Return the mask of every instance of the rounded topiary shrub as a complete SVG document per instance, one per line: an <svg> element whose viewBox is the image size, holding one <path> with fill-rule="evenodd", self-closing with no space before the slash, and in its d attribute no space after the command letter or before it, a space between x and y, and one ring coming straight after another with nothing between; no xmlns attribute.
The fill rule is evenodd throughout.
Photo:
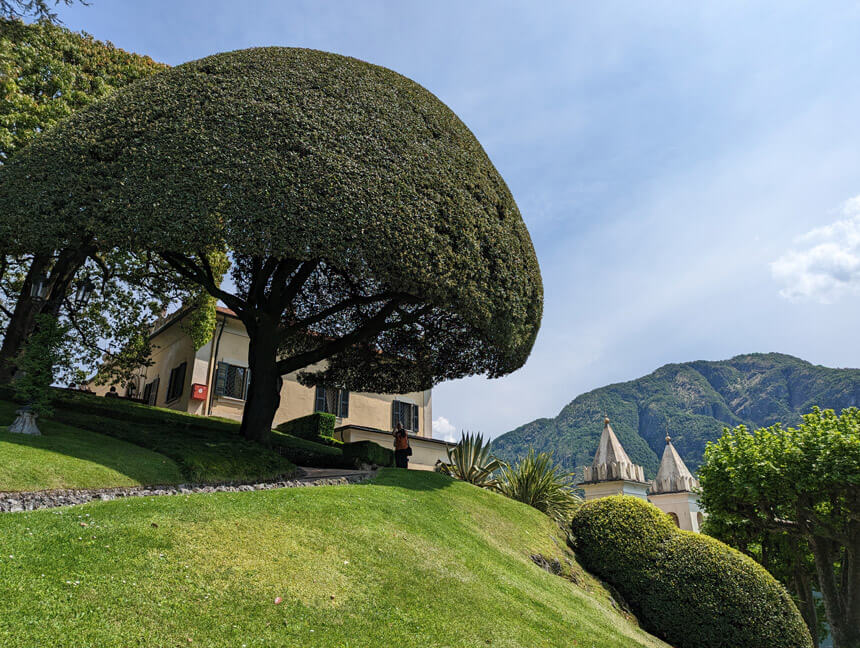
<svg viewBox="0 0 860 648"><path fill-rule="evenodd" d="M668 517L654 506L638 498L615 496L587 502L573 517L572 530L574 546L583 566L613 586L632 608L645 629L679 648L811 648L812 642L803 620L785 589L765 570L751 559L712 538L677 529Z"/></svg>

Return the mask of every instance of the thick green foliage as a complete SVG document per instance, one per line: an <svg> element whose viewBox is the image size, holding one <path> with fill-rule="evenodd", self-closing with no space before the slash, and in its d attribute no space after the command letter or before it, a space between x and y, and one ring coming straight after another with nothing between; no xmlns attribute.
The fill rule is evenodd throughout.
<svg viewBox="0 0 860 648"><path fill-rule="evenodd" d="M497 489L504 495L532 506L545 513L560 523L568 522L571 515L582 502L573 492L573 474L564 472L552 461L552 453L540 453L536 455L533 449L529 454L515 465L503 464L500 472Z"/></svg>
<svg viewBox="0 0 860 648"><path fill-rule="evenodd" d="M226 247L253 266L253 258L322 260L328 276L343 276L365 296L382 293L407 308L404 326L376 339L372 350L353 344L331 359L328 371L338 382L366 388L425 387L444 379L477 373L499 376L521 367L530 352L542 317L542 283L530 237L509 190L474 136L455 114L424 88L392 71L351 58L305 49L261 48L219 54L173 68L128 87L78 113L22 151L0 171L0 215L28 213L29 219L0 218L0 237L23 249L95 231L105 243L189 254ZM317 297L340 287L323 279ZM327 336L326 322L319 320L313 329ZM238 267L239 285L250 276ZM416 319L423 329L419 335L411 324Z"/></svg>
<svg viewBox="0 0 860 648"><path fill-rule="evenodd" d="M357 467L362 464L374 465L384 467L394 466L394 454L393 450L381 446L369 440L346 443L343 444L342 448L345 464Z"/></svg>
<svg viewBox="0 0 860 648"><path fill-rule="evenodd" d="M638 498L615 496L587 502L574 514L571 527L575 549L584 566L616 588L633 610L645 628L678 648L807 648L812 645L806 626L788 594L780 584L752 559L709 537L678 530L666 515L650 504Z"/></svg>
<svg viewBox="0 0 860 648"><path fill-rule="evenodd" d="M719 440L708 445L700 474L703 508L726 524L745 524L755 531L768 533L775 542L789 542L798 561L806 561L804 546L808 547L815 559L815 572L798 562L794 565L799 575L808 582L815 577L824 602L835 645L839 648L860 646L860 409L851 406L837 416L834 411L814 407L798 427L783 428L779 424L749 432L743 425L725 432Z"/></svg>
<svg viewBox="0 0 860 648"><path fill-rule="evenodd" d="M317 441L318 437L333 437L336 420L335 415L322 412L315 412L315 413L287 421L278 425L276 429L281 432L297 437L313 441Z"/></svg>
<svg viewBox="0 0 860 648"><path fill-rule="evenodd" d="M148 57L126 52L83 33L75 33L63 27L39 22L30 24L0 17L0 164L35 137L71 114L121 87L166 68Z"/></svg>
<svg viewBox="0 0 860 648"><path fill-rule="evenodd" d="M788 425L800 424L802 415L817 404L839 410L857 403L860 392L860 369L833 369L812 364L788 355L771 353L743 355L724 361L701 361L667 365L646 376L627 382L606 386L579 396L563 408L556 418L537 419L493 440L494 453L508 462L524 456L532 446L538 452L550 450L566 469L573 470L591 463L599 441L604 411L611 417L613 428L631 459L645 468L646 476L654 478L667 432L690 470L695 470L700 465L707 442L719 439L725 426L733 427L742 423L752 428L768 426L778 421Z"/></svg>

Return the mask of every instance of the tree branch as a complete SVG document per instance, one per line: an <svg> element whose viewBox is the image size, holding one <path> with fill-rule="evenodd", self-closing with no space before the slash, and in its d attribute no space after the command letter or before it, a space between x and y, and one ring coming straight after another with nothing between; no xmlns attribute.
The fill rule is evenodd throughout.
<svg viewBox="0 0 860 648"><path fill-rule="evenodd" d="M279 314L293 301L309 278L320 264L320 260L307 260L302 262L298 269L292 268L282 262L279 266L273 278L272 296L276 299L276 303L280 307ZM288 284L284 285L290 274L294 274Z"/></svg>
<svg viewBox="0 0 860 648"><path fill-rule="evenodd" d="M199 284L213 296L221 300L230 308L240 314L245 310L246 302L238 297L221 289L214 282L211 272L207 275L206 271L195 264L192 259L184 255L167 251L160 252L163 259L181 275L193 282Z"/></svg>
<svg viewBox="0 0 860 648"><path fill-rule="evenodd" d="M317 348L289 358L284 358L277 363L278 370L283 374L306 367L336 354L374 333L381 332L387 319L396 309L399 303L395 300L391 300L363 325L358 327L349 333Z"/></svg>
<svg viewBox="0 0 860 648"><path fill-rule="evenodd" d="M404 293L387 292L369 296L356 296L345 299L321 311L316 314L290 324L285 330L290 331L305 330L314 324L318 323L350 307L362 305L369 305L377 302L394 299L406 299L410 297Z"/></svg>

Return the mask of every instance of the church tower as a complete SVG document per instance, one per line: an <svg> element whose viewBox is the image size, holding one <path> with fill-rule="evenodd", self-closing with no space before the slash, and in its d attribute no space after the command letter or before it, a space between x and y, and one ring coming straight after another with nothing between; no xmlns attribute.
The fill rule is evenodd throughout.
<svg viewBox="0 0 860 648"><path fill-rule="evenodd" d="M684 530L699 532L703 519L703 515L699 506L699 495L695 492L699 485L698 480L689 471L671 441L671 437L667 436L664 450L658 472L648 491L648 500L671 517L677 526Z"/></svg>
<svg viewBox="0 0 860 648"><path fill-rule="evenodd" d="M647 491L649 484L645 481L643 468L630 460L610 425L610 420L607 416L604 420L604 426L598 448L591 466L585 468L584 482L579 485L585 492L585 499L589 500L612 495L629 495L647 499Z"/></svg>

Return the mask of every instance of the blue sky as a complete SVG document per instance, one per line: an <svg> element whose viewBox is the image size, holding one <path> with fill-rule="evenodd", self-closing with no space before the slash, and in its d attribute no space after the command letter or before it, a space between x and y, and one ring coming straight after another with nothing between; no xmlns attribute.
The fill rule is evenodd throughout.
<svg viewBox="0 0 860 648"><path fill-rule="evenodd" d="M829 366L860 367L860 198L860 148L860 3L523 2L297 1L145 1L92 0L91 6L60 9L65 25L173 65L220 51L270 45L310 47L350 55L394 69L435 92L472 129L511 188L534 240L545 284L545 314L539 338L527 366L509 377L491 381L478 377L442 384L433 393L438 435L465 428L495 436L540 416L553 416L579 393L613 382L633 379L669 362L725 358L752 351L779 351Z"/></svg>

